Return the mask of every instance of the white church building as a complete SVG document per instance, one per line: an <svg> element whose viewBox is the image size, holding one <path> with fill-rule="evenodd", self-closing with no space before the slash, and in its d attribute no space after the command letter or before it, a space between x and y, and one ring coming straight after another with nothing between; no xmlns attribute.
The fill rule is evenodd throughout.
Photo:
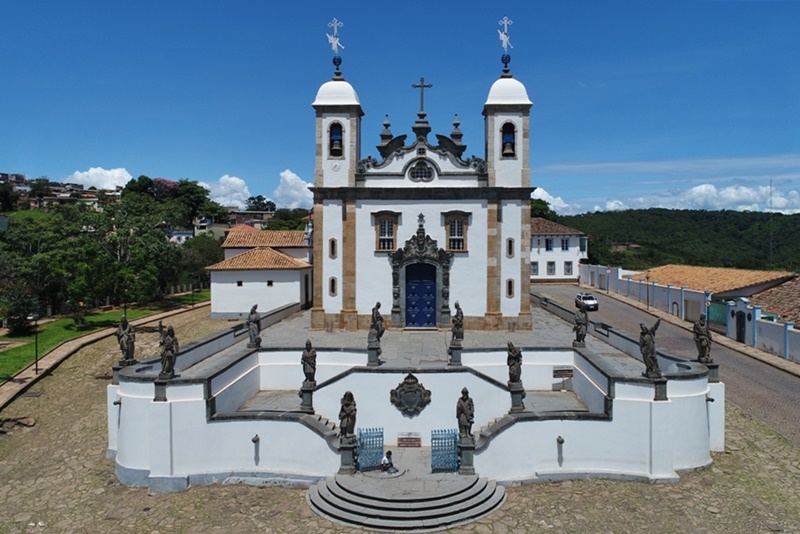
<svg viewBox="0 0 800 534"><path fill-rule="evenodd" d="M457 117L449 136L435 134L435 140L428 138L431 131L424 109L424 79L420 79L420 109L410 135L393 135L385 121L376 157L362 155L361 121L364 114L354 87L343 78L338 67L332 80L320 86L313 105L316 112L316 160L314 186L314 257L312 329L337 328L352 330L368 328L373 306L380 301L388 328L436 328L450 325L452 307L458 300L465 314L466 329L530 329L530 200L533 189L530 182L529 115L532 103L523 84L512 77L506 61L501 77L490 86L482 111L485 118L485 158L463 158L465 150Z"/></svg>

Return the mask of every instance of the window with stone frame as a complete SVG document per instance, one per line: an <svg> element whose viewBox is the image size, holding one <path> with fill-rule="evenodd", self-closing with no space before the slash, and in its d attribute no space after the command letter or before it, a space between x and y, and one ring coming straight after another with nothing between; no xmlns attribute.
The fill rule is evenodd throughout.
<svg viewBox="0 0 800 534"><path fill-rule="evenodd" d="M564 274L565 276L569 276L573 275L573 262L571 261L565 261L564 264Z"/></svg>
<svg viewBox="0 0 800 534"><path fill-rule="evenodd" d="M545 241L545 250L548 251L552 251L553 249L553 239L551 238L546 238Z"/></svg>
<svg viewBox="0 0 800 534"><path fill-rule="evenodd" d="M400 213L387 211L384 211L373 214L376 233L375 251L380 252L394 252L397 248L396 236Z"/></svg>
<svg viewBox="0 0 800 534"><path fill-rule="evenodd" d="M556 273L556 264L554 261L550 261L548 262L547 263L547 276L554 276Z"/></svg>
<svg viewBox="0 0 800 534"><path fill-rule="evenodd" d="M444 217L446 233L446 250L449 252L468 252L468 243L467 239L469 219L469 213L457 211L443 213Z"/></svg>
<svg viewBox="0 0 800 534"><path fill-rule="evenodd" d="M538 276L539 274L539 263L537 262L531 262L531 272L532 276Z"/></svg>
<svg viewBox="0 0 800 534"><path fill-rule="evenodd" d="M561 238L561 250L564 251L569 251L569 239L568 237L566 238Z"/></svg>

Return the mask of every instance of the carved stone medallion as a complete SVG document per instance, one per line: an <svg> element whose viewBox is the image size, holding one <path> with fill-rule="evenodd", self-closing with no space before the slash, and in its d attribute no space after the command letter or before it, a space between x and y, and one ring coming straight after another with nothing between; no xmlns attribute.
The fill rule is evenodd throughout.
<svg viewBox="0 0 800 534"><path fill-rule="evenodd" d="M414 417L420 414L423 409L431 402L431 391L424 388L424 387L413 374L409 373L399 385L390 392L390 399L392 404L406 417Z"/></svg>

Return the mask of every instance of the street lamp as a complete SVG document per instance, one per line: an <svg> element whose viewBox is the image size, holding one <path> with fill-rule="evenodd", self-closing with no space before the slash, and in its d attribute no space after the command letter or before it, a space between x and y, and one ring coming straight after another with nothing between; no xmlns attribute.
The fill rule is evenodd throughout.
<svg viewBox="0 0 800 534"><path fill-rule="evenodd" d="M649 294L650 284L649 286L650 279L650 275L649 270L646 275L647 285L647 309L649 312Z"/></svg>

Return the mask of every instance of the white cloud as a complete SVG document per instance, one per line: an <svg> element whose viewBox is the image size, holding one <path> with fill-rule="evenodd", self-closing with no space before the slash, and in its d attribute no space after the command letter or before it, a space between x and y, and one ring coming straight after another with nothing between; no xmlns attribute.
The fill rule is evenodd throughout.
<svg viewBox="0 0 800 534"><path fill-rule="evenodd" d="M106 170L101 167L92 167L85 171L76 171L64 180L67 183L83 184L87 188L93 186L99 189L113 189L117 186L124 186L133 178L125 168L118 168Z"/></svg>
<svg viewBox="0 0 800 534"><path fill-rule="evenodd" d="M553 211L564 214L569 213L573 213L575 209L579 208L579 206L566 203L561 197L555 197L549 194L544 188L539 187L531 194L531 198L545 200L550 206Z"/></svg>
<svg viewBox="0 0 800 534"><path fill-rule="evenodd" d="M210 191L210 199L224 206L236 206L242 209L245 207L247 198L251 196L246 183L243 179L226 174L219 178L218 182L214 184L208 184L201 182L198 183Z"/></svg>
<svg viewBox="0 0 800 534"><path fill-rule="evenodd" d="M620 211L628 209L628 206L623 201L619 200L606 201L605 208L606 211ZM600 210L599 206L595 206L595 211Z"/></svg>
<svg viewBox="0 0 800 534"><path fill-rule="evenodd" d="M313 204L313 193L308 189L312 184L304 181L296 174L287 168L286 170L280 173L280 183L273 193L274 200L278 208L311 208Z"/></svg>

